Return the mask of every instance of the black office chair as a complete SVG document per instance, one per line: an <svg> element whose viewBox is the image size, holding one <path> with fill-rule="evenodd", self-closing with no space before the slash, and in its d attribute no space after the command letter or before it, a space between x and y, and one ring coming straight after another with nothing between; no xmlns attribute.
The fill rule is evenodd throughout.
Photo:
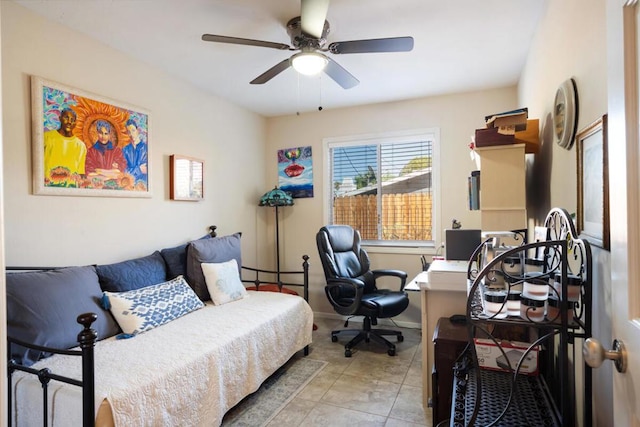
<svg viewBox="0 0 640 427"><path fill-rule="evenodd" d="M338 342L337 334L357 334L352 340L345 345L345 357L351 357L353 347L363 340L368 343L372 339L387 346L389 356L395 356L397 346L383 337L387 335L395 335L399 343L405 339L400 331L381 329L372 329L371 325L377 325L377 319L397 316L407 308L409 303L408 295L403 291L406 281L407 273L397 270L371 270L369 257L361 247L360 233L347 225L329 225L321 228L316 237L317 244L326 280L325 292L335 311L344 316L364 316L363 329L337 330L331 332L333 342ZM395 291L376 288L376 280L383 276L394 276L400 279L400 291Z"/></svg>

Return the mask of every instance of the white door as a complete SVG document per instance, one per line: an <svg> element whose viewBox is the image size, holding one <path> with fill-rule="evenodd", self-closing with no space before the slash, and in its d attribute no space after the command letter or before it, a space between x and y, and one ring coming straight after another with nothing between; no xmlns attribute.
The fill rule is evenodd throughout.
<svg viewBox="0 0 640 427"><path fill-rule="evenodd" d="M640 167L639 85L638 64L639 52L638 33L640 18L640 7L637 0L607 0L608 116L609 171L611 247L612 309L613 337L623 342L627 353L627 370L623 374L613 370L614 426L640 426ZM605 348L611 348L611 343L602 343ZM598 410L596 401L594 410Z"/></svg>

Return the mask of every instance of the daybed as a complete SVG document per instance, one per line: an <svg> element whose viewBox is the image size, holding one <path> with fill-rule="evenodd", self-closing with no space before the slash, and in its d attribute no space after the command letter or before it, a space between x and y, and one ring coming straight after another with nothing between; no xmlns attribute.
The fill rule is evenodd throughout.
<svg viewBox="0 0 640 427"><path fill-rule="evenodd" d="M259 387L261 383L298 351L308 352L314 316L307 302L308 264L305 255L302 271L280 272L282 277L293 277L293 282L280 282L278 287L302 286L304 297L278 292L263 292L234 288L242 270L252 275L242 281L259 289L271 271L240 267L240 233L230 236L198 240L173 248L164 249L149 256L114 264L7 274L7 290L9 353L9 417L10 425L26 426L43 425L43 408L50 426L99 425L132 426L219 426L226 411ZM81 350L67 350L80 342ZM27 347L15 344L36 344Z"/></svg>

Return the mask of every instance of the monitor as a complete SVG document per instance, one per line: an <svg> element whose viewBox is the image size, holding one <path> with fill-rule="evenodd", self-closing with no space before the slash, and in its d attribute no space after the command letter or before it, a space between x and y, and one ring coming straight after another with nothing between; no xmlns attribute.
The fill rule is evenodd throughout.
<svg viewBox="0 0 640 427"><path fill-rule="evenodd" d="M475 250L481 243L481 229L445 229L445 260L461 260L468 261Z"/></svg>

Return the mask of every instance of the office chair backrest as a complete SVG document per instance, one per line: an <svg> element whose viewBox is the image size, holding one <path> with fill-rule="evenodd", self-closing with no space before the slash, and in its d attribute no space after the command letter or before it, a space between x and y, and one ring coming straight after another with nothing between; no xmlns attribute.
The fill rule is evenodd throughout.
<svg viewBox="0 0 640 427"><path fill-rule="evenodd" d="M344 277L361 279L365 284L365 293L375 290L375 282L372 274L370 270L370 261L366 252L361 247L361 238L359 232L351 227L346 225L328 225L321 228L316 237L320 257L326 279L328 279Z"/></svg>

